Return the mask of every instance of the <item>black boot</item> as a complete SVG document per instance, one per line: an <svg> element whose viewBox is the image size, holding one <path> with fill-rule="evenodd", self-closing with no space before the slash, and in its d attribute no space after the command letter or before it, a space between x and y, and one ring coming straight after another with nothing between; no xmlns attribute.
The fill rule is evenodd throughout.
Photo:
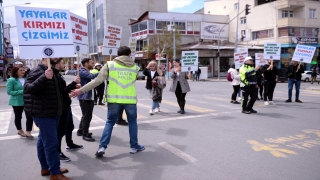
<svg viewBox="0 0 320 180"><path fill-rule="evenodd" d="M185 114L185 110L184 109L185 105L185 101L180 101L180 104L181 110L180 114Z"/></svg>
<svg viewBox="0 0 320 180"><path fill-rule="evenodd" d="M180 101L177 101L180 109L178 112L177 110L177 113L181 113L181 107Z"/></svg>

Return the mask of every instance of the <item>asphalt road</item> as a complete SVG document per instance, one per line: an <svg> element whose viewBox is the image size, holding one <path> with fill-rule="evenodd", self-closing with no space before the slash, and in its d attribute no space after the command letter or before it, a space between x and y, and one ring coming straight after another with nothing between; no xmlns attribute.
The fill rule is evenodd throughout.
<svg viewBox="0 0 320 180"><path fill-rule="evenodd" d="M145 145L146 149L136 154L129 154L129 146L128 127L115 126L110 144L104 157L97 159L94 155L98 147L107 114L107 106L95 106L91 130L96 141L92 142L84 141L74 133L73 139L75 143L84 145L84 149L73 152L64 152L65 155L71 158L71 162L61 163L61 167L68 168L70 172L65 175L73 179L82 180L122 179L129 180L192 180L196 179L205 180L244 180L315 180L320 179L320 91L303 90L311 85L307 83L302 83L300 99L305 103L285 103L287 96L287 83L277 83L274 100L277 105L271 106L264 106L262 101L257 101L254 108L259 113L247 115L241 113L241 107L230 103L232 88L228 82L190 82L191 92L187 94L186 114L182 115L175 113L178 109L174 94L169 92L170 80L164 92L164 99L161 105L161 113L152 116L148 114L151 104L148 92L145 88L145 81L137 80L138 106L139 143ZM14 116L11 107L7 105L9 98L5 92L5 88L0 88L0 180L16 180L20 179L33 180L50 179L40 176L40 165L37 158L36 145L36 140L27 140L18 136L14 123ZM81 112L78 102L74 98L72 106L75 127L78 127ZM66 76L67 81L71 82L74 76ZM36 136L38 132L36 126L33 132ZM25 121L23 117L23 128L25 128ZM316 87L320 87L317 83L312 85ZM61 147L65 148L65 141Z"/></svg>

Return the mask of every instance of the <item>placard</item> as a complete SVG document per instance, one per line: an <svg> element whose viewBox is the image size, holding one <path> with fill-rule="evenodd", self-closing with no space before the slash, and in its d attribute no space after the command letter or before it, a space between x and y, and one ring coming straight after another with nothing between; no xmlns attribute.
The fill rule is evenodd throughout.
<svg viewBox="0 0 320 180"><path fill-rule="evenodd" d="M262 66L266 64L268 64L268 60L266 59L264 59L264 54L262 53L255 53L255 65L257 66L258 65Z"/></svg>
<svg viewBox="0 0 320 180"><path fill-rule="evenodd" d="M244 51L240 52L234 53L234 57L235 69L239 69L244 63L244 60L247 56L248 58L248 52Z"/></svg>
<svg viewBox="0 0 320 180"><path fill-rule="evenodd" d="M182 51L181 64L181 72L196 71L198 70L198 51Z"/></svg>
<svg viewBox="0 0 320 180"><path fill-rule="evenodd" d="M201 39L222 40L220 41L229 40L229 29L228 25L224 24L211 23L201 22ZM219 35L220 33L220 37Z"/></svg>
<svg viewBox="0 0 320 180"><path fill-rule="evenodd" d="M272 43L265 43L264 46L264 58L270 60L268 59L273 60L280 60L281 56L281 43L274 43L270 42Z"/></svg>
<svg viewBox="0 0 320 180"><path fill-rule="evenodd" d="M316 48L316 47L301 45L297 45L293 56L292 59L294 61L298 61L304 63L308 63L310 64L314 55Z"/></svg>
<svg viewBox="0 0 320 180"><path fill-rule="evenodd" d="M70 16L72 28L73 37L74 47L74 51L75 53L79 53L80 56L85 56L85 58L88 54L88 23L87 19L84 18L73 13L70 13Z"/></svg>
<svg viewBox="0 0 320 180"><path fill-rule="evenodd" d="M106 24L106 27L104 31L104 35L103 46L102 55L117 55L117 51L120 46L122 31L122 27L110 24Z"/></svg>
<svg viewBox="0 0 320 180"><path fill-rule="evenodd" d="M74 50L73 37L71 29L70 13L69 10L61 9L35 8L33 7L25 7L15 6L17 32L19 47L19 52L20 58L26 59L29 58L41 58L64 57L74 57Z"/></svg>

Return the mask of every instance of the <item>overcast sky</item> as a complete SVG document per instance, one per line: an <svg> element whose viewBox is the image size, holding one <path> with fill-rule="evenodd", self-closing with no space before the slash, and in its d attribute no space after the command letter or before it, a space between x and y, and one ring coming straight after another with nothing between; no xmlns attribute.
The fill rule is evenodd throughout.
<svg viewBox="0 0 320 180"><path fill-rule="evenodd" d="M35 7L51 8L58 9L69 9L71 12L76 14L85 18L87 17L86 10L86 5L90 0L3 0L4 14L4 23L8 23L12 26L15 26L16 24L14 9L15 9L13 5L21 5L25 3L32 3L29 5L24 6ZM179 12L192 13L199 9L203 7L203 0L168 0L168 11L173 12ZM10 37L12 46L14 46L15 54L17 54L18 42L16 28L11 28L10 33ZM5 7L10 6L12 7Z"/></svg>

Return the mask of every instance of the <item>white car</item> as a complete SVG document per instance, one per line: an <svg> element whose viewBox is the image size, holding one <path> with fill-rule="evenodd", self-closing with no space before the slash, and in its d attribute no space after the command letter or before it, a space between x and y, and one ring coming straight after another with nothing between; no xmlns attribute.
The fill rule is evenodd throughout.
<svg viewBox="0 0 320 180"><path fill-rule="evenodd" d="M304 73L302 75L301 80L307 82L311 81L311 77L312 71L304 71ZM320 81L320 75L318 72L317 76L316 80L317 78L317 81Z"/></svg>

